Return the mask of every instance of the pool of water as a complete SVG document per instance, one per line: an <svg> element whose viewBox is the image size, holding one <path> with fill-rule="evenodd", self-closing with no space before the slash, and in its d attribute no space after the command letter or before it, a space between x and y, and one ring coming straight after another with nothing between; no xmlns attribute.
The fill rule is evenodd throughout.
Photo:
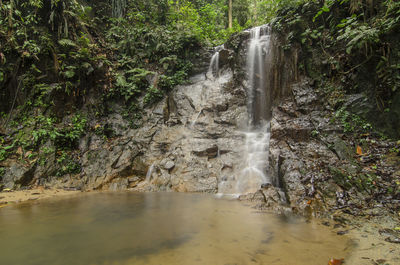
<svg viewBox="0 0 400 265"><path fill-rule="evenodd" d="M143 264L182 264L186 265L195 264L226 265L241 264L318 265L327 264L330 258L345 258L350 252L351 241L345 237L336 235L326 227L313 222L306 222L300 219L269 214L259 212L237 201L218 199L209 195L166 193L153 193L141 194L140 193L105 193L85 194L68 198L47 200L10 206L0 209L0 264L20 265L39 264L89 265L94 264L120 265Z"/></svg>

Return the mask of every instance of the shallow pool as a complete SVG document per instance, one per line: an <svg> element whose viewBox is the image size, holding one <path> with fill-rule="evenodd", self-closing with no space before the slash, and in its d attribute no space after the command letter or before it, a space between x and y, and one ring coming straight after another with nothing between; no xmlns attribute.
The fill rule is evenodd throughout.
<svg viewBox="0 0 400 265"><path fill-rule="evenodd" d="M150 193L142 194L125 192L127 193L103 193L85 194L67 198L46 200L10 206L0 209L0 264L23 265L35 264L42 265L53 264L77 265L104 264L163 264L207 264L214 265L241 264L326 265L331 257L344 258L350 253L351 241L345 237L336 235L326 227L313 222L306 222L301 219L262 213L237 201L218 199L209 195L166 193Z"/></svg>

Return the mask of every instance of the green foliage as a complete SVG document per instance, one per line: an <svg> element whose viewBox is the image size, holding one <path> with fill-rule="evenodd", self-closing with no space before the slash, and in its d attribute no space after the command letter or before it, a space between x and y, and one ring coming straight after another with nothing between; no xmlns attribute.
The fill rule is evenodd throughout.
<svg viewBox="0 0 400 265"><path fill-rule="evenodd" d="M154 72L148 71L144 69L140 68L136 68L127 71L123 74L121 73L117 73L115 79L115 85L111 89L111 95L115 95L117 94L122 96L127 101L131 99L131 98L140 94L142 90L148 87L148 83L147 78L150 75L154 75Z"/></svg>
<svg viewBox="0 0 400 265"><path fill-rule="evenodd" d="M78 139L85 133L86 129L87 119L79 114L75 114L70 120L67 124L63 124L57 126L57 121L55 118L47 117L40 115L36 117L31 118L27 118L24 122L24 127L31 128L29 131L29 139L32 141L26 141L26 135L24 131L21 131L17 138L18 144L23 146L25 148L29 148L33 150L43 144L50 140L55 143L57 148L69 148L73 147Z"/></svg>
<svg viewBox="0 0 400 265"><path fill-rule="evenodd" d="M333 5L336 1L337 0L326 0L328 1L324 1L324 3L322 7L320 9L315 15L313 18L313 22L315 22L317 18L321 16L321 15L325 13L329 13L330 12ZM343 3L346 0L342 0Z"/></svg>
<svg viewBox="0 0 400 265"><path fill-rule="evenodd" d="M151 86L147 89L144 99L144 104L149 105L158 101L164 97L163 92L158 89Z"/></svg>
<svg viewBox="0 0 400 265"><path fill-rule="evenodd" d="M334 178L335 182L347 190L355 187L358 191L370 193L377 189L375 183L380 179L374 174L367 174L359 173L351 174L345 170L337 168L331 167L330 170Z"/></svg>
<svg viewBox="0 0 400 265"><path fill-rule="evenodd" d="M170 13L168 19L170 23L170 29L175 30L182 30L191 35L195 36L202 42L210 43L213 45L217 45L225 42L232 33L242 30L244 25L248 19L240 17L246 13L238 10L242 7L243 3L234 9L240 12L237 13L236 18L240 18L242 23L240 24L237 19L233 29L226 29L225 25L226 21L221 21L221 17L225 17L226 5L219 1L214 1L214 3L209 3L197 4L197 6L190 1L182 1L178 4L173 4L174 1L170 1L170 5L174 7Z"/></svg>
<svg viewBox="0 0 400 265"><path fill-rule="evenodd" d="M279 7L276 12L277 17L271 21L275 30L286 33L287 38L286 42L282 47L285 51L293 48L298 51L300 71L314 79L320 89L320 93L335 110L342 105L346 94L364 92L369 96L375 97L372 101L376 102L376 107L382 119L371 118L374 124L387 124L387 128L375 128L379 130L391 131L390 126L396 131L396 124L388 124L398 121L395 117L397 114L392 104L393 100L400 87L400 49L398 48L400 23L400 5L398 1L361 1L339 0L329 0L325 1L308 1L289 7ZM370 126L368 122L360 120L343 110L339 110L334 118L342 123L346 132L368 131ZM325 84L331 84L338 89L331 89Z"/></svg>
<svg viewBox="0 0 400 265"><path fill-rule="evenodd" d="M87 124L87 118L79 114L75 114L71 119L71 122L65 127L60 130L61 142L72 143L73 143L81 137L85 132Z"/></svg>
<svg viewBox="0 0 400 265"><path fill-rule="evenodd" d="M56 176L63 176L67 174L77 174L81 172L81 165L71 157L69 153L64 151L59 151L61 152L58 152L56 161L59 168L56 173Z"/></svg>
<svg viewBox="0 0 400 265"><path fill-rule="evenodd" d="M351 54L354 49L358 49L365 48L367 55L370 44L371 45L379 42L379 29L378 29L367 24L359 22L356 15L351 16L353 17L342 19L341 23L337 27L342 29L338 30L338 40L344 40L346 43L346 50L347 54Z"/></svg>
<svg viewBox="0 0 400 265"><path fill-rule="evenodd" d="M305 30L304 33L301 34L301 43L304 44L305 44L307 40L311 39L316 40L320 39L322 35L322 32L320 30L316 29L312 30L308 28L308 29Z"/></svg>
<svg viewBox="0 0 400 265"><path fill-rule="evenodd" d="M14 143L11 145L6 145L3 138L0 138L0 162L3 161L7 158L14 147Z"/></svg>
<svg viewBox="0 0 400 265"><path fill-rule="evenodd" d="M275 18L282 12L286 12L287 10L294 9L307 2L310 2L307 0L258 0L254 2L257 4L255 7L253 3L253 9L255 9L253 12L256 19L253 24L263 24L271 22Z"/></svg>
<svg viewBox="0 0 400 265"><path fill-rule="evenodd" d="M384 86L390 89L393 93L399 91L400 89L400 61L395 62L391 63L387 57L383 56L382 56L380 61L377 65L376 67L376 71L378 76L382 82L382 83L379 87L381 90L382 86Z"/></svg>
<svg viewBox="0 0 400 265"><path fill-rule="evenodd" d="M335 114L333 121L339 121L342 125L344 129L344 132L349 132L347 133L353 132L364 133L369 132L373 129L371 124L357 115L351 113L344 108L340 108Z"/></svg>
<svg viewBox="0 0 400 265"><path fill-rule="evenodd" d="M55 119L53 118L49 118L42 116L38 116L35 122L36 122L36 129L32 131L32 135L33 145L36 146L40 145L45 143L45 141L50 140L55 141L57 137L61 136L61 134L60 134L55 126Z"/></svg>

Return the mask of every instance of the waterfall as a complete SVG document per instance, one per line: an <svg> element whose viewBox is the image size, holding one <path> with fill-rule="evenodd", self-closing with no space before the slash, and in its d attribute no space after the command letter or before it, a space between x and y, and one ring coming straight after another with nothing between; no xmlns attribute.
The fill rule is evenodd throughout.
<svg viewBox="0 0 400 265"><path fill-rule="evenodd" d="M240 194L254 192L261 188L261 184L271 183L271 179L267 176L267 172L269 153L270 129L271 109L271 82L273 58L271 40L271 31L269 26L263 26L254 28L250 30L250 40L247 57L248 81L247 97L248 117L248 127L245 133L244 164L244 168L240 177L238 180L236 188Z"/></svg>
<svg viewBox="0 0 400 265"><path fill-rule="evenodd" d="M233 194L238 195L242 194L253 193L259 190L263 184L272 183L271 179L267 174L269 159L270 127L271 111L271 96L274 83L274 62L272 44L271 31L269 26L262 26L250 29L250 38L247 53L247 61L246 68L248 76L247 91L247 110L248 114L247 123L247 127L242 134L244 137L244 142L241 151L242 159L239 172L235 172L235 176L219 182L219 192L223 194Z"/></svg>
<svg viewBox="0 0 400 265"><path fill-rule="evenodd" d="M251 29L250 32L251 37L248 50L247 58L248 80L248 101L249 127L251 128L263 126L271 117L270 85L273 66L273 60L271 42L271 31L269 26L263 26Z"/></svg>
<svg viewBox="0 0 400 265"><path fill-rule="evenodd" d="M218 46L215 48L215 52L212 57L211 60L208 71L208 74L211 74L211 76L217 78L219 75L219 71L220 61L219 63L220 52L223 48L224 50L224 45L220 45L222 46Z"/></svg>
<svg viewBox="0 0 400 265"><path fill-rule="evenodd" d="M203 110L201 109L197 114L192 122L190 126L192 128L194 128L195 124L196 126L197 121L201 114Z"/></svg>
<svg viewBox="0 0 400 265"><path fill-rule="evenodd" d="M151 178L154 168L155 164L154 166L154 162L149 168L146 174L145 182L150 183Z"/></svg>
<svg viewBox="0 0 400 265"><path fill-rule="evenodd" d="M193 129L194 129L195 126L199 118L202 114L204 109L203 106L207 104L208 98L210 96L210 91L206 91L206 86L220 87L220 84L218 79L220 78L220 62L219 60L220 56L220 52L225 48L223 44L214 48L214 53L210 61L209 65L208 70L205 74L205 78L203 86L201 87L201 91L199 99L199 107L200 107L197 113L192 120L189 127Z"/></svg>
<svg viewBox="0 0 400 265"><path fill-rule="evenodd" d="M219 69L219 51L216 51L212 57L209 69L209 73L211 73L213 77L218 77Z"/></svg>

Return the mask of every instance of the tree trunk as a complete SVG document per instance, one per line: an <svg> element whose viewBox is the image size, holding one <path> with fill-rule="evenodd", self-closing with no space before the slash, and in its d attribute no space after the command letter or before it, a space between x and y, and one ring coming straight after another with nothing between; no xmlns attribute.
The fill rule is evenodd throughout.
<svg viewBox="0 0 400 265"><path fill-rule="evenodd" d="M231 28L232 28L232 0L229 0L229 4L228 15L228 20L229 22L228 27Z"/></svg>
<svg viewBox="0 0 400 265"><path fill-rule="evenodd" d="M9 29L8 29L9 31L8 32L10 38L12 34L13 23L12 21L13 9L14 1L12 0L10 0L10 7L8 17Z"/></svg>
<svg viewBox="0 0 400 265"><path fill-rule="evenodd" d="M258 16L257 18L257 0L254 0L254 5L253 10L254 14L253 12L254 16L254 21L257 25Z"/></svg>

